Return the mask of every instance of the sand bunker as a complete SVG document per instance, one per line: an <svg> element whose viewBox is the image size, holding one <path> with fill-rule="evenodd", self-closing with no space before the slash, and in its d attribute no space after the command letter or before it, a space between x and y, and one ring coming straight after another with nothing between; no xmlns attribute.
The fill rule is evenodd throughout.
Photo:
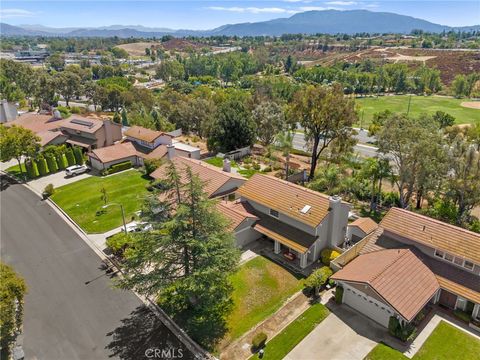
<svg viewBox="0 0 480 360"><path fill-rule="evenodd" d="M462 101L461 106L468 108L471 108L480 110L480 101L473 101L469 102L463 102Z"/></svg>

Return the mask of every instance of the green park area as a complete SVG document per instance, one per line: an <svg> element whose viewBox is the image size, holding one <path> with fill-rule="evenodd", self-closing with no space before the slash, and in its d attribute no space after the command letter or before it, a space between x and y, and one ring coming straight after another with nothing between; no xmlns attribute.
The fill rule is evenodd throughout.
<svg viewBox="0 0 480 360"><path fill-rule="evenodd" d="M130 222L142 205L143 199L147 193L146 186L149 182L148 178L140 172L136 170L129 170L118 174L105 177L92 176L82 180L57 188L51 198L60 207L83 229L88 233L103 233L122 225L122 216L120 206L115 204L121 204L124 208L125 212L126 222ZM114 204L106 208L102 208L105 204L105 199L102 199L101 188L105 189L107 204Z"/></svg>
<svg viewBox="0 0 480 360"><path fill-rule="evenodd" d="M394 96L367 97L356 99L356 104L359 111L360 123L357 125L367 128L371 122L374 114L388 110L394 112L407 113L410 104L410 115L417 116L423 113L432 115L437 111L443 111L455 117L457 124L463 124L480 122L480 109L469 108L461 106L462 102L470 101L471 100L436 96L419 96L398 95Z"/></svg>

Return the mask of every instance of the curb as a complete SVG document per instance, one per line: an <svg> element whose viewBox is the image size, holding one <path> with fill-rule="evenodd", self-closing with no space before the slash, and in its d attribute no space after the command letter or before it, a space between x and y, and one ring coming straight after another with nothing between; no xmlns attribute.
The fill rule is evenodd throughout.
<svg viewBox="0 0 480 360"><path fill-rule="evenodd" d="M197 359L217 359L205 350L186 334L186 332L177 325L156 303L149 298L143 296L132 290L132 291L159 319L181 342L194 356ZM42 200L50 206L59 216L63 218L66 222L95 253L104 261L108 262L112 267L116 269L120 276L124 275L121 268L97 246L94 242L89 239L87 235L72 218L65 213L53 200L47 199L46 200ZM20 184L26 187L41 198L42 198L42 194L41 194L30 186L25 182L10 174L0 169L0 173L14 180Z"/></svg>

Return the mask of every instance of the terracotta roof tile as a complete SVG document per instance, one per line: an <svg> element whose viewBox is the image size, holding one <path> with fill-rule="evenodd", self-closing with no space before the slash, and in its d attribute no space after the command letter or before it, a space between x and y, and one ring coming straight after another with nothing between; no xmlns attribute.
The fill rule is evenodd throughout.
<svg viewBox="0 0 480 360"><path fill-rule="evenodd" d="M192 169L193 173L198 175L201 180L205 183L204 190L210 197L222 188L221 187L231 179L246 181L244 177L236 174L224 172L219 168L202 161L178 156L173 158L173 162L178 170L182 173L182 181L186 182L186 176L183 170L189 167ZM156 179L161 179L165 177L169 163L165 163L153 172L150 176Z"/></svg>
<svg viewBox="0 0 480 360"><path fill-rule="evenodd" d="M352 222L352 223L348 226L357 227L366 234L368 234L377 229L378 225L375 221L370 218L365 217L363 218L359 218Z"/></svg>
<svg viewBox="0 0 480 360"><path fill-rule="evenodd" d="M380 223L384 230L419 243L471 260L480 265L480 234L475 233L447 223L403 209L397 208L391 208Z"/></svg>
<svg viewBox="0 0 480 360"><path fill-rule="evenodd" d="M153 130L138 126L133 126L128 129L128 130L124 132L124 135L130 137L152 143L159 137L163 135L165 135L165 133L158 131Z"/></svg>
<svg viewBox="0 0 480 360"><path fill-rule="evenodd" d="M94 117L84 117L76 115L72 115L72 116L62 121L60 125L61 129L67 129L76 130L88 133L94 133L98 131L103 125L104 120Z"/></svg>
<svg viewBox="0 0 480 360"><path fill-rule="evenodd" d="M55 119L50 115L46 115L29 112L21 115L16 119L6 124L6 126L17 125L29 129L34 132L37 133L55 129L59 127L63 120L61 119Z"/></svg>
<svg viewBox="0 0 480 360"><path fill-rule="evenodd" d="M235 206L231 203L222 201L217 204L220 211L224 216L230 220L230 227L229 225L230 230L235 230L242 222L248 218L259 220L255 215L248 212L244 211L242 207Z"/></svg>
<svg viewBox="0 0 480 360"><path fill-rule="evenodd" d="M328 213L330 204L328 196L295 184L274 177L258 174L254 174L243 186L239 188L238 192L241 196L285 214L299 221L314 227L318 226ZM307 205L311 207L305 214L300 211Z"/></svg>
<svg viewBox="0 0 480 360"><path fill-rule="evenodd" d="M120 143L114 145L97 149L91 151L90 156L94 157L101 161L102 163L106 163L112 161L118 160L132 156L136 156L137 152L133 145L130 143Z"/></svg>
<svg viewBox="0 0 480 360"><path fill-rule="evenodd" d="M391 249L387 250L381 250L358 256L346 266L332 276L332 279L368 284L374 290L404 318L408 321L412 320L416 315L432 297L439 288L439 284L435 276L429 268L409 249Z"/></svg>

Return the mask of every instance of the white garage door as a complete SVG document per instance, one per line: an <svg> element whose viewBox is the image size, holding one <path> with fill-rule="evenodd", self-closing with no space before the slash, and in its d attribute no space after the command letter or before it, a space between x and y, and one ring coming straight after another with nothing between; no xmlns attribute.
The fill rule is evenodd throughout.
<svg viewBox="0 0 480 360"><path fill-rule="evenodd" d="M393 315L390 308L383 304L378 303L370 299L363 293L355 289L345 286L344 289L343 302L351 307L375 321L383 326L388 327L389 318Z"/></svg>

